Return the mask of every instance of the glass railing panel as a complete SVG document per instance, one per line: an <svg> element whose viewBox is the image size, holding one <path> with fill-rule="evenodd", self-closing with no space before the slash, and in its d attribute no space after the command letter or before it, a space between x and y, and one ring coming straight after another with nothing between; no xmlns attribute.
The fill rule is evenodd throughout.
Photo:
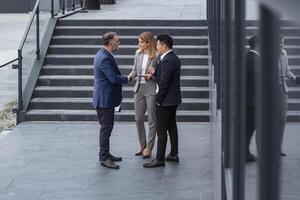
<svg viewBox="0 0 300 200"><path fill-rule="evenodd" d="M258 157L259 157L257 149L257 137L255 127L255 122L256 118L255 113L255 103L254 95L257 91L255 91L255 85L257 81L254 83L255 77L255 73L250 72L255 72L248 68L255 68L255 64L251 64L251 60L258 60L259 55L250 53L250 46L251 41L254 41L256 47L252 47L251 49L259 54L259 46L258 42L257 37L253 38L255 36L259 34L259 25L260 15L259 6L260 0L246 0L246 14L245 12L246 21L245 34L246 38L245 42L246 48L245 62L246 66L246 105L246 128L245 137L246 141L245 146L245 194L245 200L252 200L258 198L257 192L258 174ZM257 66L260 63L256 63Z"/></svg>
<svg viewBox="0 0 300 200"><path fill-rule="evenodd" d="M24 42L24 44L22 50L22 59L23 57L22 64L22 86L23 92L25 87L30 76L30 74L33 68L34 63L36 59L36 43L37 39L36 28L36 16L34 16L32 23L32 25L30 26L28 34Z"/></svg>
<svg viewBox="0 0 300 200"><path fill-rule="evenodd" d="M0 89L1 93L0 104L0 121L2 121L2 122L7 120L7 116L11 114L11 108L10 104L14 103L14 107L17 107L16 104L18 90L17 79L17 70L13 70L11 67L11 64L1 68L0 69ZM0 124L1 126L4 124Z"/></svg>
<svg viewBox="0 0 300 200"><path fill-rule="evenodd" d="M39 13L40 23L40 45L41 43L43 38L47 30L47 25L48 27L49 22L51 19L51 1L47 0L41 0L39 10L40 8L40 15Z"/></svg>

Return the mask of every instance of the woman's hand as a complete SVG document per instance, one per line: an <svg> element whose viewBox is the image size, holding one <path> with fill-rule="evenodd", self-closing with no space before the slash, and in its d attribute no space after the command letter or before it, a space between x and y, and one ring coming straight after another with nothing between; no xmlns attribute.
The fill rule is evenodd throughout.
<svg viewBox="0 0 300 200"><path fill-rule="evenodd" d="M152 76L155 72L155 68L153 66L149 66L147 70L147 74L151 74Z"/></svg>
<svg viewBox="0 0 300 200"><path fill-rule="evenodd" d="M149 81L150 80L151 80L153 75L149 73L145 75L145 80Z"/></svg>

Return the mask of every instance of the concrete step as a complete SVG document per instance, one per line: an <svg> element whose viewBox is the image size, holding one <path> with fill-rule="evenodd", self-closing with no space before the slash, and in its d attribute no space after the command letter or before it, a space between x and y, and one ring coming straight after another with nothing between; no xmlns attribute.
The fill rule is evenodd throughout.
<svg viewBox="0 0 300 200"><path fill-rule="evenodd" d="M88 35L83 35L79 36L75 35L60 35L56 36L53 36L51 40L51 45L70 45L68 44L75 45L97 45L100 49L102 42L102 34L101 36L97 35L98 36ZM175 36L177 35L173 36L174 41L174 45L208 45L208 36ZM125 36L121 35L119 36L121 43L121 45L127 45L138 44L138 35L130 36Z"/></svg>
<svg viewBox="0 0 300 200"><path fill-rule="evenodd" d="M42 75L38 78L37 85L40 86L92 86L94 81L94 76L83 75L81 76L75 76L67 75L69 76L59 75ZM209 83L210 77L206 76L181 76L181 86L185 86L204 87L208 87ZM127 85L129 85L133 86L135 82L131 82Z"/></svg>
<svg viewBox="0 0 300 200"><path fill-rule="evenodd" d="M94 55L98 52L100 48L99 45L50 45L48 49L48 55L51 54L62 54L60 55L67 54L94 54ZM205 45L206 46L200 45L174 45L173 48L174 52L178 55L208 55L208 50L209 46ZM138 47L137 45L120 45L116 55L134 55Z"/></svg>
<svg viewBox="0 0 300 200"><path fill-rule="evenodd" d="M46 65L44 66L43 66L41 74L44 75L94 75L94 67L90 65ZM198 65L200 66L194 65L196 66L190 65L186 65L181 66L181 75L185 76L190 75L197 75L204 76L208 75L209 71L209 67L205 65ZM132 69L132 65L120 65L119 68L121 72L121 74L128 74L130 73Z"/></svg>
<svg viewBox="0 0 300 200"><path fill-rule="evenodd" d="M138 42L138 36L141 32L148 31L152 31L156 37L159 34L164 33L172 35L174 39L174 50L181 60L181 92L183 99L183 103L178 107L177 118L178 121L192 122L205 122L209 121L210 91L208 86L210 81L208 61L210 58L209 54L207 22L198 20L71 20L66 18L59 19L51 41L43 67L35 88L28 111L25 116L26 120L33 121L98 121L96 112L92 106L93 84L94 80L93 69L93 64L94 56L101 47L101 38L103 33L110 31L114 31L118 33L121 41L120 48L115 56L122 74L128 74L131 70L134 60L134 54L137 48ZM134 96L133 87L136 81L132 81L127 85L123 85L123 94L122 112L116 112L115 121L134 121Z"/></svg>
<svg viewBox="0 0 300 200"><path fill-rule="evenodd" d="M297 99L298 97L300 100L300 85L297 85L293 83L294 85L293 87L289 87L288 90L288 94L289 98L293 99Z"/></svg>
<svg viewBox="0 0 300 200"><path fill-rule="evenodd" d="M287 122L300 122L300 111L287 111Z"/></svg>
<svg viewBox="0 0 300 200"><path fill-rule="evenodd" d="M285 45L284 48L287 52L288 55L300 55L300 45Z"/></svg>
<svg viewBox="0 0 300 200"><path fill-rule="evenodd" d="M285 41L285 47L288 46L299 46L300 44L300 36L292 36L284 35ZM253 35L249 35L245 38L248 39ZM246 44L248 44L247 42L246 40Z"/></svg>
<svg viewBox="0 0 300 200"><path fill-rule="evenodd" d="M295 22L291 20L281 20L280 24L284 27L285 26L296 26L294 25L298 23L295 21ZM261 23L260 22L259 20L246 20L246 26L257 26Z"/></svg>
<svg viewBox="0 0 300 200"><path fill-rule="evenodd" d="M93 106L92 105L92 98L33 98L30 104L29 109L52 109L77 110L94 110ZM178 110L209 110L209 99L207 98L203 99L197 98L184 98L183 97L182 102L178 108ZM132 98L123 98L122 103L122 109L125 110L134 110L134 99Z"/></svg>
<svg viewBox="0 0 300 200"><path fill-rule="evenodd" d="M62 54L48 54L46 57L45 62L46 64L59 65L92 65L95 55L93 54L80 55L72 54L60 55ZM182 65L208 65L208 62L209 56L205 55L179 55L180 60ZM118 64L121 65L128 65L133 64L134 60L134 55L116 55L115 57Z"/></svg>
<svg viewBox="0 0 300 200"><path fill-rule="evenodd" d="M29 110L25 115L25 120L28 121L98 121L97 116L95 110ZM177 111L177 122L208 122L210 117L210 111ZM135 121L134 116L134 111L129 111L123 110L123 111L115 113L115 121ZM148 118L146 117L145 121Z"/></svg>
<svg viewBox="0 0 300 200"><path fill-rule="evenodd" d="M288 110L295 111L299 111L300 114L300 98L289 98L288 101Z"/></svg>
<svg viewBox="0 0 300 200"><path fill-rule="evenodd" d="M300 76L300 65L291 65L290 68L292 72L296 75Z"/></svg>
<svg viewBox="0 0 300 200"><path fill-rule="evenodd" d="M300 34L300 27L294 26L283 26L285 27L281 27L280 32L282 35L287 36L299 36ZM250 26L246 27L245 34L248 36L250 36L258 34L258 27L251 26L249 27Z"/></svg>
<svg viewBox="0 0 300 200"><path fill-rule="evenodd" d="M93 94L93 86L38 86L34 89L33 98L45 97L43 98L54 97L66 97L77 98L75 97L82 98L91 98ZM209 88L205 87L181 87L181 93L183 98L209 98ZM122 93L123 97L126 98L133 98L134 93L133 91L133 87L127 86L123 86Z"/></svg>
<svg viewBox="0 0 300 200"><path fill-rule="evenodd" d="M156 19L158 20L153 19L149 20L145 19L139 20L132 19L128 20L101 20L81 19L70 19L67 18L63 19L59 19L57 25L60 26L83 26L81 25L90 26L132 26L132 25L144 27L142 26L207 26L207 21L205 20L164 20Z"/></svg>
<svg viewBox="0 0 300 200"><path fill-rule="evenodd" d="M200 36L198 35L204 36L208 34L208 27L206 26L143 26L145 27L137 26L86 26L82 25L80 26L57 26L54 31L54 35L94 35L98 36L102 35L107 32L112 31L116 32L119 35L136 35L138 36L141 32L148 31L152 32L153 34L158 35L162 33L166 34L182 36Z"/></svg>

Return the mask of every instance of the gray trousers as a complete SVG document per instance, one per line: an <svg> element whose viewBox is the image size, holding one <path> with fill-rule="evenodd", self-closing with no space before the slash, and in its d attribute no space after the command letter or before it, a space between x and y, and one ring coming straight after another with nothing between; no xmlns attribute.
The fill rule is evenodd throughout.
<svg viewBox="0 0 300 200"><path fill-rule="evenodd" d="M134 98L135 104L134 103L135 111L135 117L138 136L141 147L146 147L152 150L155 140L157 124L156 123L156 109L155 94L153 94L153 85L143 84L141 84L138 89L137 93L134 94ZM149 128L148 135L148 141L147 143L146 137L146 133L144 124L144 120L146 111L147 111L148 117L148 124Z"/></svg>
<svg viewBox="0 0 300 200"><path fill-rule="evenodd" d="M282 146L284 133L285 129L285 125L287 117L286 115L287 109L287 103L288 97L287 92L286 94L282 88L280 90L279 96L280 94L280 104L279 106L281 110L280 120L278 125L279 133L278 137L280 152L282 152L281 150Z"/></svg>

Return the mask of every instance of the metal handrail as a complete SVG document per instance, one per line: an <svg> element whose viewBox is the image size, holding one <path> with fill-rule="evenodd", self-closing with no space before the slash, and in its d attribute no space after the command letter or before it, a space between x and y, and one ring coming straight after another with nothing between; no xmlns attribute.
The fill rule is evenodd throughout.
<svg viewBox="0 0 300 200"><path fill-rule="evenodd" d="M1 65L0 68L2 68L8 65L17 61L18 61L18 58L16 58L6 63Z"/></svg>
<svg viewBox="0 0 300 200"><path fill-rule="evenodd" d="M33 24L34 19L36 16L36 60L40 60L40 37L39 33L40 29L39 16L40 10L39 8L41 0L37 0L36 2L30 18L29 22L26 27L26 29L19 46L18 51L18 58L15 59L4 65L2 66L5 66L13 62L18 61L18 64L13 65L13 69L18 69L18 108L13 111L17 113L17 124L23 121L23 91L22 72L23 64L22 59L23 61L22 51L30 30ZM51 18L54 18L55 14L54 13L54 0L51 0L50 9L49 11L51 15ZM73 0L72 5L72 13L75 13L76 6L75 5L75 0ZM65 0L63 0L63 16L69 15L67 14L69 13L65 14ZM83 4L81 4L81 10L84 10ZM57 16L60 17L62 16Z"/></svg>
<svg viewBox="0 0 300 200"><path fill-rule="evenodd" d="M24 34L18 49L21 50L23 47L25 43L27 37L29 33L31 26L33 22L33 20L35 16L39 6L40 2L40 0L37 0L37 1L32 12L32 15L31 15L29 23L28 23Z"/></svg>

